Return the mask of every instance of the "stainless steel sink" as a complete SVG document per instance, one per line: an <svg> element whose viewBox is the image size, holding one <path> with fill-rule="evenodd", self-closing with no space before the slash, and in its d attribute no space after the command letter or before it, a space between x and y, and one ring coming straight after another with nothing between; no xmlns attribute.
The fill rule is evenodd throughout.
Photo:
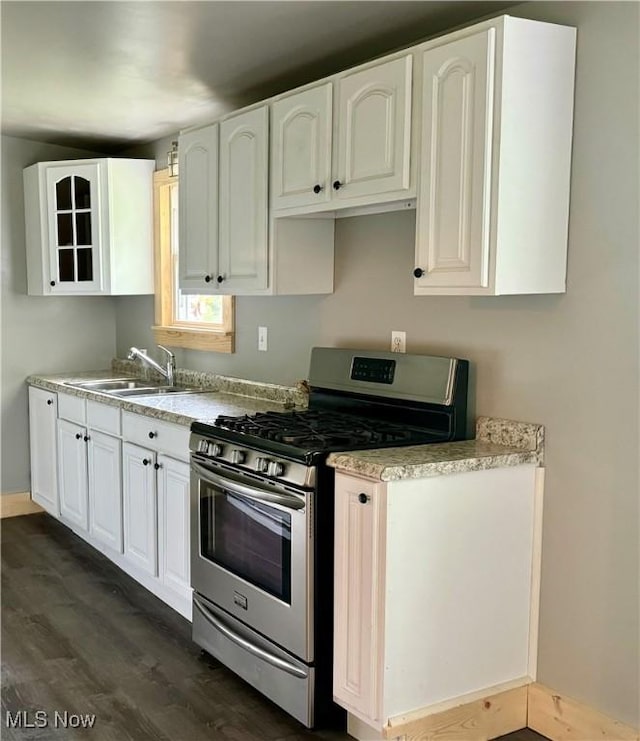
<svg viewBox="0 0 640 741"><path fill-rule="evenodd" d="M148 380L129 378L120 378L118 379L99 379L87 381L65 382L66 385L77 388L106 394L117 397L150 396L174 394L211 393L214 389L160 385Z"/></svg>
<svg viewBox="0 0 640 741"><path fill-rule="evenodd" d="M160 386L149 388L128 388L107 392L114 396L121 397L156 396L156 395L177 394L212 393L215 389L189 387L169 386Z"/></svg>

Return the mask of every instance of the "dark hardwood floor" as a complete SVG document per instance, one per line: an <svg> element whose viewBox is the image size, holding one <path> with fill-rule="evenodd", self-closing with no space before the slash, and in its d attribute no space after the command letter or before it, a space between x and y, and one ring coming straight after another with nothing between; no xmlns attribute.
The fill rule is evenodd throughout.
<svg viewBox="0 0 640 741"><path fill-rule="evenodd" d="M349 739L345 732L308 731L216 661L202 653L190 640L190 624L127 576L54 519L42 514L1 520L2 586L2 714L0 734L4 740L85 739L93 741L208 741L215 739L234 741L293 741L297 739ZM51 727L56 713L96 715L93 728ZM505 741L539 741L544 738L526 729L504 737ZM18 711L27 711L32 728L10 728L6 723L17 718ZM41 727L36 711L48 712L49 726Z"/></svg>

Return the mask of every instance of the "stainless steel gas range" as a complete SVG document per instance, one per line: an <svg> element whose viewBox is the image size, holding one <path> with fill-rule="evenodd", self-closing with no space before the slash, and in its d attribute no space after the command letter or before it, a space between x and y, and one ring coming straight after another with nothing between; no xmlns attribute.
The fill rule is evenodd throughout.
<svg viewBox="0 0 640 741"><path fill-rule="evenodd" d="M218 417L214 424L193 423L191 441L193 640L308 727L335 724L342 714L332 701L333 581L333 470L324 464L328 452L432 443L466 438L470 420L467 407L468 361L451 358L327 348L313 348L310 369L309 410L258 414L240 417Z"/></svg>

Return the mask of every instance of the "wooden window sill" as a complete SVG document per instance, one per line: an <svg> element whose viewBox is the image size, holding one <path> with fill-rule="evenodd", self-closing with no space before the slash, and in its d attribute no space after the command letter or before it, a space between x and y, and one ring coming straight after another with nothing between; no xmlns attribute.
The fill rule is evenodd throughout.
<svg viewBox="0 0 640 741"><path fill-rule="evenodd" d="M152 326L154 341L158 344L166 345L170 347L178 347L213 352L234 353L234 333L228 332L177 326Z"/></svg>

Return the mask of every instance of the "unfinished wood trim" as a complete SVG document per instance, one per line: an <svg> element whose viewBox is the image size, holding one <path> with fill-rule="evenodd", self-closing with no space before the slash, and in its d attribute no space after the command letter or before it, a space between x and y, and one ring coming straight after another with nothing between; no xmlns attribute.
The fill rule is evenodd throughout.
<svg viewBox="0 0 640 741"><path fill-rule="evenodd" d="M541 579L542 548L543 510L544 480L545 469L541 467L536 469L536 474L534 488L533 521L532 561L530 608L529 639L528 674L533 682L537 679L537 670Z"/></svg>
<svg viewBox="0 0 640 741"><path fill-rule="evenodd" d="M17 516L39 513L44 511L40 506L31 500L30 492L20 492L0 495L0 519Z"/></svg>
<svg viewBox="0 0 640 741"><path fill-rule="evenodd" d="M154 317L155 325L152 329L156 343L177 347L227 353L234 353L234 317L235 305L233 296L222 296L223 304L223 323L213 329L206 328L202 326L177 321L173 280L173 262L171 246L171 188L178 183L178 178L170 176L168 168L155 172L153 177L154 189Z"/></svg>
<svg viewBox="0 0 640 741"><path fill-rule="evenodd" d="M595 741L599 739L603 741L638 741L639 737L638 731L584 704L562 695L539 683L532 683L528 689L528 727L554 741Z"/></svg>
<svg viewBox="0 0 640 741"><path fill-rule="evenodd" d="M402 737L404 741L428 741L442 739L449 741L483 741L499 737L526 727L527 723L527 686L530 678L521 678L473 693L411 713L391 718L383 730L383 737L387 739Z"/></svg>
<svg viewBox="0 0 640 741"><path fill-rule="evenodd" d="M198 330L182 327L167 327L155 326L151 328L154 336L154 341L158 344L166 345L170 347L177 347L214 352L229 353L234 353L234 335L230 333Z"/></svg>

